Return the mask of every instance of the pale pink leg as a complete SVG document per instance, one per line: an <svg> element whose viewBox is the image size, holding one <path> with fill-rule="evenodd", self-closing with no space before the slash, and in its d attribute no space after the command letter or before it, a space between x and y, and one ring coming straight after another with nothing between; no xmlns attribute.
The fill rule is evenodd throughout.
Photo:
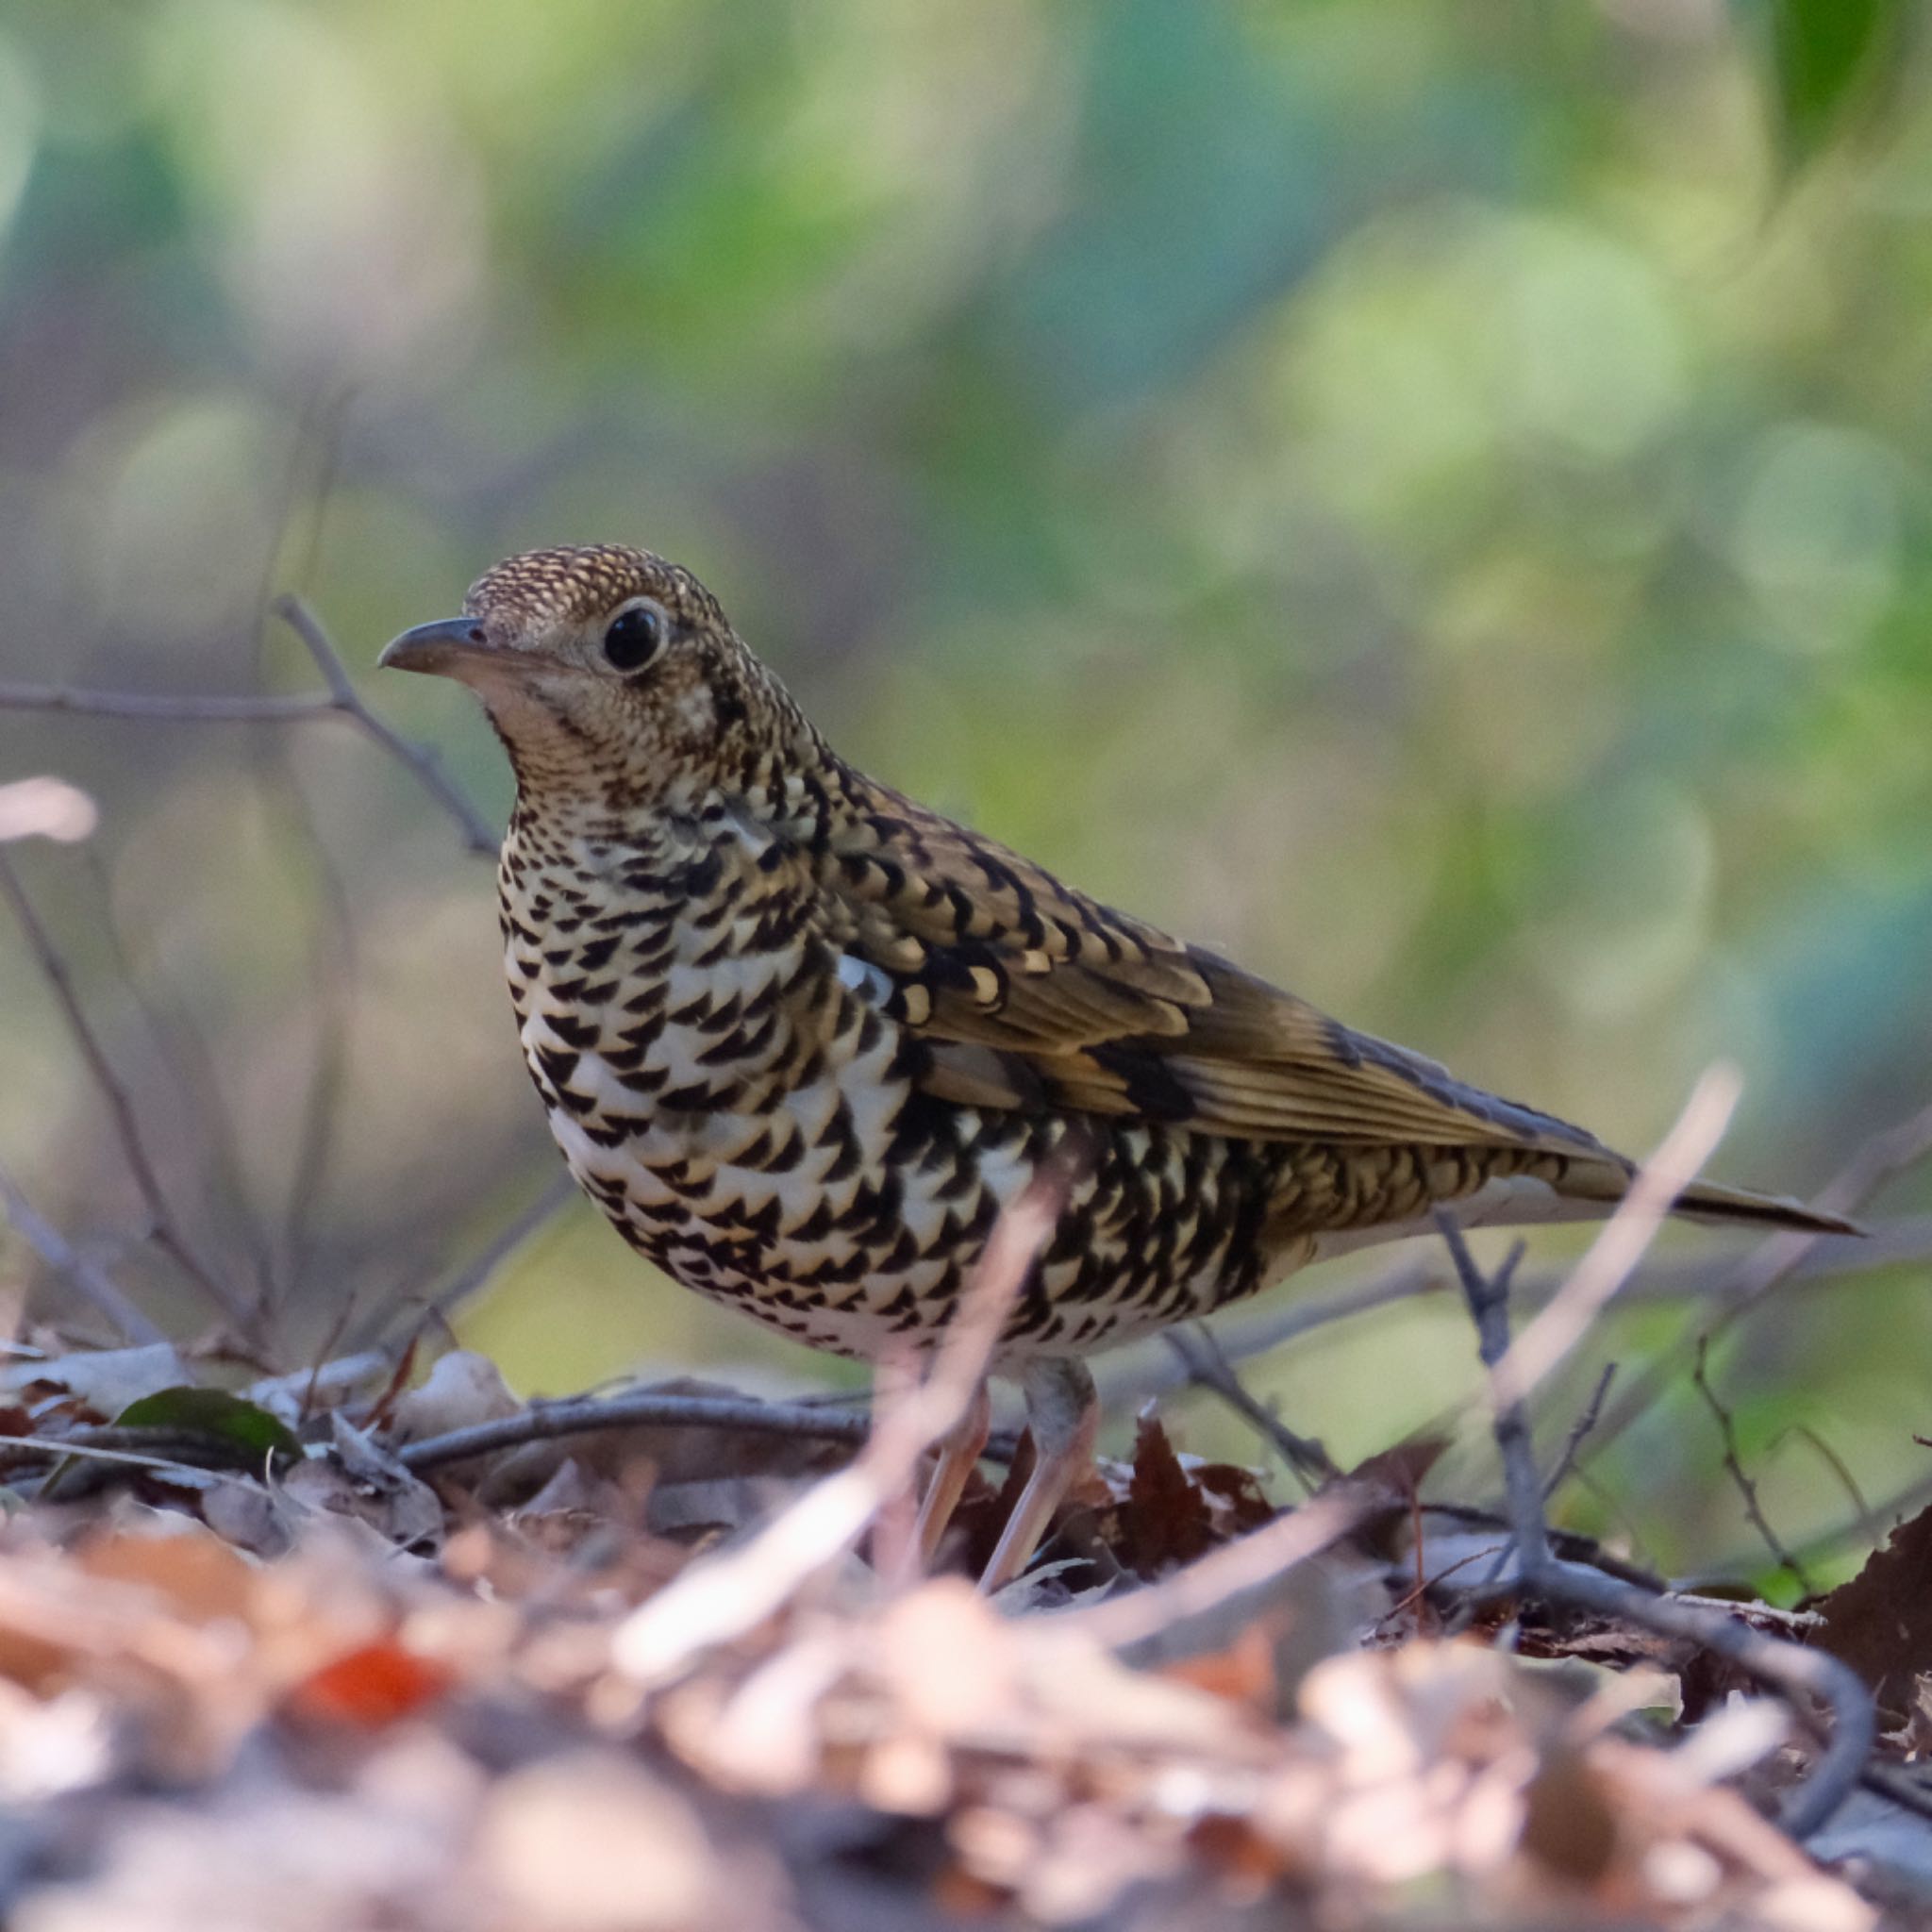
<svg viewBox="0 0 1932 1932"><path fill-rule="evenodd" d="M979 1584L990 1594L1019 1575L1044 1533L1059 1502L1092 1455L1098 1424L1097 1394L1091 1376L1081 1363L1070 1358L1051 1358L1030 1364L1022 1377L1035 1462Z"/></svg>
<svg viewBox="0 0 1932 1932"><path fill-rule="evenodd" d="M930 1567L970 1476L986 1446L991 1427L991 1403L986 1384L982 1382L959 1424L941 1444L940 1455L918 1512L915 1544L921 1568Z"/></svg>

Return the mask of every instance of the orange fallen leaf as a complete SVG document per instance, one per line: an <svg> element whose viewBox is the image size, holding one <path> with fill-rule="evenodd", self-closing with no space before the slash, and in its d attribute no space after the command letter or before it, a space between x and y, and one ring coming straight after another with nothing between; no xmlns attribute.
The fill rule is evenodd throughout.
<svg viewBox="0 0 1932 1932"><path fill-rule="evenodd" d="M1163 1674L1224 1699L1266 1710L1274 1698L1276 1676L1274 1641L1261 1623L1251 1623L1222 1651L1178 1660L1163 1667Z"/></svg>
<svg viewBox="0 0 1932 1932"><path fill-rule="evenodd" d="M454 1674L443 1665L385 1639L351 1650L310 1674L291 1689L284 1704L285 1714L299 1722L377 1729L396 1722L443 1695L453 1686Z"/></svg>

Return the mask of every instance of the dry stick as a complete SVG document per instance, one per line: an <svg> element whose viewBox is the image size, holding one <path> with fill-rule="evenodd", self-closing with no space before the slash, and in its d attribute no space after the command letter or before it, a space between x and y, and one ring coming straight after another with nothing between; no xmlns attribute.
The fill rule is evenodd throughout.
<svg viewBox="0 0 1932 1932"><path fill-rule="evenodd" d="M1606 1397L1618 1370L1618 1363L1611 1361L1605 1364L1593 1391L1573 1425L1557 1461L1543 1482L1541 1494L1545 1504L1553 1497L1572 1472L1581 1446L1596 1424Z"/></svg>
<svg viewBox="0 0 1932 1932"><path fill-rule="evenodd" d="M211 1072L207 1045L192 1018L178 1008L163 1009L162 996L145 989L116 909L111 873L96 842L78 847L78 855L91 880L98 906L97 923L106 942L108 961L177 1091L184 1113L193 1108L207 1122L213 1191L240 1225L240 1241L252 1258L258 1278L266 1274L266 1240L248 1195L236 1126Z"/></svg>
<svg viewBox="0 0 1932 1932"><path fill-rule="evenodd" d="M287 595L275 601L273 609L292 629L318 666L328 688L327 694L158 694L0 682L0 708L155 722L289 724L333 719L348 722L407 767L460 827L467 848L480 855L494 856L501 835L441 767L433 750L404 738L365 705L320 621L301 599Z"/></svg>
<svg viewBox="0 0 1932 1932"><path fill-rule="evenodd" d="M613 1641L613 1661L634 1681L648 1688L677 1676L705 1650L743 1637L784 1606L799 1588L855 1545L883 1507L911 1483L922 1456L958 1427L983 1381L1004 1324L1064 1205L1070 1179L1065 1164L1048 1164L1001 1216L922 1384L908 1385L878 1411L864 1449L851 1465L821 1480L746 1542L692 1564L628 1618Z"/></svg>
<svg viewBox="0 0 1932 1932"><path fill-rule="evenodd" d="M1598 1438L1598 1452L1613 1443L1650 1408L1676 1378L1676 1361L1695 1332L1715 1341L1783 1282L1810 1273L1822 1242L1842 1243L1849 1251L1845 1264L1852 1268L1924 1257L1925 1243L1909 1241L1895 1245L1883 1234L1859 1243L1840 1237L1786 1232L1763 1240L1741 1262L1729 1266L1709 1295L1723 1306L1713 1317L1696 1317L1614 1406ZM1883 1186L1932 1156L1932 1106L1867 1139L1816 1197L1818 1207L1841 1215L1855 1215Z"/></svg>
<svg viewBox="0 0 1932 1932"><path fill-rule="evenodd" d="M1775 1455L1789 1440L1795 1439L1807 1444L1834 1474L1857 1514L1860 1532L1866 1541L1875 1545L1882 1535L1877 1520L1846 1462L1817 1430L1806 1424L1795 1423L1779 1431L1767 1447L1767 1457Z"/></svg>
<svg viewBox="0 0 1932 1932"><path fill-rule="evenodd" d="M1198 1322L1167 1333L1161 1338L1187 1370L1189 1382L1210 1391L1250 1424L1273 1446L1310 1491L1314 1482L1337 1479L1342 1473L1319 1441L1297 1434L1247 1391L1228 1360L1212 1330Z"/></svg>
<svg viewBox="0 0 1932 1932"><path fill-rule="evenodd" d="M1210 1327L1219 1347L1230 1363L1271 1350L1315 1329L1392 1303L1416 1297L1446 1286L1438 1268L1409 1264L1388 1274L1362 1281L1327 1297L1300 1299L1286 1307L1241 1322L1216 1323ZM1167 1335L1139 1350L1124 1350L1095 1373L1103 1405L1111 1410L1188 1386L1191 1373L1167 1345Z"/></svg>
<svg viewBox="0 0 1932 1932"><path fill-rule="evenodd" d="M325 1191L336 1149L348 1069L348 1042L359 958L349 894L281 740L270 755L266 747L254 759L266 799L278 803L296 845L307 852L312 891L308 963L315 1019L312 1054L275 1250L262 1273L259 1300L265 1320L300 1286L312 1217Z"/></svg>
<svg viewBox="0 0 1932 1932"><path fill-rule="evenodd" d="M575 1197L577 1191L574 1178L565 1171L553 1176L540 1194L488 1241L484 1246L417 1307L417 1333L435 1323L445 1323L458 1307L482 1291L506 1260ZM349 1347L369 1345L389 1333L410 1308L411 1295L404 1292L350 1333Z"/></svg>
<svg viewBox="0 0 1932 1932"><path fill-rule="evenodd" d="M8 1174L0 1170L0 1208L42 1262L70 1285L93 1308L116 1325L130 1341L149 1345L167 1342L166 1334L144 1314L96 1263L73 1246L35 1210Z"/></svg>
<svg viewBox="0 0 1932 1932"><path fill-rule="evenodd" d="M309 652L329 689L331 708L351 719L369 737L414 773L424 789L439 801L462 828L469 850L493 858L501 842L500 834L442 770L434 749L405 739L362 702L341 657L317 616L301 597L289 593L276 599L272 608Z"/></svg>
<svg viewBox="0 0 1932 1932"><path fill-rule="evenodd" d="M9 904L67 1021L68 1028L115 1121L120 1146L152 1221L152 1238L192 1279L231 1322L245 1329L247 1314L238 1296L200 1259L182 1233L146 1148L129 1095L118 1078L80 1003L67 962L41 920L5 851L0 849L0 893Z"/></svg>
<svg viewBox="0 0 1932 1932"><path fill-rule="evenodd" d="M1676 1124L1636 1175L1618 1207L1557 1294L1514 1341L1507 1356L1492 1366L1491 1406L1498 1414L1519 1404L1578 1342L1641 1260L1661 1222L1716 1146L1735 1108L1740 1086L1734 1069L1719 1064L1701 1076Z"/></svg>
<svg viewBox="0 0 1932 1932"><path fill-rule="evenodd" d="M1692 1383L1719 1426L1723 1449L1723 1463L1740 1495L1748 1519L1780 1568L1790 1574L1804 1596L1813 1594L1813 1582L1805 1569L1779 1539L1763 1511L1755 1481L1747 1474L1741 1462L1733 1415L1717 1395L1707 1376L1708 1335L1700 1339L1692 1373Z"/></svg>
<svg viewBox="0 0 1932 1932"><path fill-rule="evenodd" d="M222 722L284 724L343 716L343 709L331 698L312 695L244 694L168 694L81 690L68 687L0 682L0 709L51 712L75 716L158 722Z"/></svg>
<svg viewBox="0 0 1932 1932"><path fill-rule="evenodd" d="M1824 1824L1864 1774L1876 1732L1874 1705L1862 1682L1850 1668L1829 1654L1769 1636L1734 1617L1687 1606L1594 1570L1555 1557L1549 1548L1524 1398L1519 1394L1505 1406L1495 1396L1512 1384L1500 1373L1511 1353L1507 1278L1488 1278L1477 1269L1458 1230L1445 1220L1441 1230L1452 1253L1478 1334L1481 1357L1490 1374L1494 1440L1502 1458L1522 1594L1567 1603L1711 1651L1783 1695L1809 1727L1819 1730L1808 1702L1815 1697L1828 1706L1834 1719L1811 1775L1787 1796L1781 1822L1799 1840Z"/></svg>
<svg viewBox="0 0 1932 1932"><path fill-rule="evenodd" d="M1890 1492L1849 1521L1840 1521L1800 1541L1800 1553L1808 1563L1824 1562L1851 1546L1857 1546L1861 1555L1868 1554L1881 1533L1874 1526L1889 1523L1895 1527L1914 1516L1932 1502L1932 1477L1920 1476ZM1705 1573L1710 1581L1727 1580L1735 1574L1728 1566L1719 1566ZM1745 1572L1736 1571L1737 1580L1745 1580Z"/></svg>
<svg viewBox="0 0 1932 1932"><path fill-rule="evenodd" d="M1207 1325L1230 1363L1243 1362L1327 1325L1396 1304L1423 1299L1453 1287L1453 1280L1432 1257L1405 1261L1327 1296L1300 1298L1250 1315L1214 1317ZM1902 1218L1857 1241L1830 1237L1803 1238L1804 1252L1778 1278L1814 1286L1836 1285L1884 1268L1932 1258L1932 1215ZM1115 1411L1188 1385L1190 1374L1164 1344L1164 1337L1120 1350L1095 1372L1105 1406ZM1735 1250L1719 1258L1649 1266L1619 1292L1624 1302L1706 1301L1733 1293L1740 1270ZM1519 1277L1513 1298L1533 1309L1546 1304L1565 1278L1552 1271ZM1790 1239L1782 1236L1753 1245L1752 1254ZM1613 1406L1607 1427L1615 1429L1622 1404Z"/></svg>
<svg viewBox="0 0 1932 1932"><path fill-rule="evenodd" d="M394 1452L402 1465L418 1474L481 1455L536 1441L616 1427L711 1426L747 1434L799 1438L860 1445L873 1430L867 1413L800 1402L774 1403L748 1397L670 1394L647 1391L611 1396L588 1396L535 1403L516 1415L473 1424L400 1446Z"/></svg>

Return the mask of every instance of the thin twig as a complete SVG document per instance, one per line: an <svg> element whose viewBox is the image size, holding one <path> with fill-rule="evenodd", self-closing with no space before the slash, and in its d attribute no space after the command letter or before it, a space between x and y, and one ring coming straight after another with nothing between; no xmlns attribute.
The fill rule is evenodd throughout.
<svg viewBox="0 0 1932 1932"><path fill-rule="evenodd" d="M1224 1357L1232 1363L1263 1354L1317 1329L1384 1306L1438 1291L1447 1285L1439 1267L1412 1262L1324 1297L1297 1298L1286 1307L1237 1321L1217 1321L1209 1325ZM1165 1335L1139 1349L1126 1349L1098 1367L1095 1376L1103 1405L1110 1409L1138 1407L1148 1398L1184 1388L1191 1378L1189 1370L1167 1346Z"/></svg>
<svg viewBox="0 0 1932 1932"><path fill-rule="evenodd" d="M203 1125L214 1191L237 1225L240 1244L248 1252L258 1281L268 1279L267 1241L249 1194L235 1122L212 1071L208 1044L194 1019L174 999L164 977L153 967L145 976L138 968L115 906L112 875L97 843L80 847L81 861L90 877L98 908L97 918L114 974L152 1041L160 1062L178 1091L181 1119L196 1118Z"/></svg>
<svg viewBox="0 0 1932 1932"><path fill-rule="evenodd" d="M34 1209L8 1174L0 1169L0 1208L42 1262L132 1342L150 1345L167 1342L168 1337L125 1293L97 1263L75 1248Z"/></svg>
<svg viewBox="0 0 1932 1932"><path fill-rule="evenodd" d="M1702 1333L1715 1340L1783 1284L1824 1273L1852 1273L1903 1259L1924 1258L1927 1247L1922 1237L1892 1228L1861 1242L1822 1234L1780 1232L1759 1241L1741 1260L1729 1263L1703 1297L1719 1305L1715 1315L1698 1311L1611 1408L1597 1436L1595 1455L1611 1446L1675 1384L1682 1360ZM1932 1157L1932 1106L1867 1139L1815 1197L1819 1208L1840 1215L1855 1216L1882 1187ZM1836 1250L1844 1251L1836 1265L1819 1263Z"/></svg>
<svg viewBox="0 0 1932 1932"><path fill-rule="evenodd" d="M1523 1595L1565 1603L1712 1651L1786 1697L1808 1727L1819 1733L1811 1700L1822 1700L1833 1718L1811 1774L1787 1797L1781 1823L1800 1840L1824 1824L1864 1774L1876 1732L1873 1701L1857 1674L1834 1656L1764 1634L1739 1618L1674 1601L1599 1571L1555 1557L1549 1549L1524 1406L1520 1393L1507 1407L1492 1407L1492 1428L1504 1467ZM1504 1379L1495 1371L1509 1348L1507 1281L1480 1276L1457 1230L1444 1227L1476 1324L1493 1403Z"/></svg>
<svg viewBox="0 0 1932 1932"><path fill-rule="evenodd" d="M349 1347L366 1346L396 1327L400 1317L415 1309L418 1329L447 1321L458 1307L485 1289L505 1261L575 1198L577 1187L567 1171L554 1174L540 1194L491 1237L473 1257L459 1266L444 1284L418 1304L407 1293L394 1297L351 1333Z"/></svg>
<svg viewBox="0 0 1932 1932"><path fill-rule="evenodd" d="M1550 1562L1548 1537L1525 1399L1520 1395L1504 1407L1497 1393L1503 1383L1498 1372L1510 1355L1508 1299L1510 1279L1525 1250L1522 1241L1515 1242L1493 1276L1486 1276L1476 1265L1461 1231L1447 1212L1437 1217L1477 1330L1480 1358L1490 1374L1493 1434L1503 1461L1506 1501L1518 1571L1526 1577Z"/></svg>
<svg viewBox="0 0 1932 1932"><path fill-rule="evenodd" d="M1732 1414L1712 1388L1707 1372L1707 1337L1701 1337L1692 1371L1691 1382L1718 1424L1722 1441L1724 1466L1740 1498L1748 1519L1780 1568L1791 1576L1802 1595L1812 1595L1814 1586L1807 1573L1781 1541L1763 1511L1756 1484L1743 1468Z"/></svg>
<svg viewBox="0 0 1932 1932"><path fill-rule="evenodd" d="M276 598L272 608L308 651L327 685L333 708L351 718L368 736L407 767L461 827L469 849L480 855L494 857L502 837L459 787L446 775L433 748L405 739L363 703L340 655L316 614L302 598L291 593Z"/></svg>
<svg viewBox="0 0 1932 1932"><path fill-rule="evenodd" d="M1546 1506L1571 1474L1582 1444L1596 1424L1606 1397L1618 1370L1618 1363L1606 1362L1591 1396L1572 1427L1557 1462L1543 1483L1542 1497Z"/></svg>
<svg viewBox="0 0 1932 1932"><path fill-rule="evenodd" d="M318 695L244 694L171 694L84 690L76 688L0 682L0 709L54 712L76 716L159 722L221 722L287 724L344 716L343 709L331 698Z"/></svg>
<svg viewBox="0 0 1932 1932"><path fill-rule="evenodd" d="M1454 1286L1432 1248L1324 1297L1297 1296L1281 1306L1213 1318L1208 1324L1231 1365L1242 1363L1325 1326L1394 1305L1426 1299ZM1780 1283L1815 1289L1842 1287L1881 1270L1932 1258L1932 1215L1906 1216L1874 1228L1861 1240L1824 1236L1800 1238L1803 1252L1779 1277ZM1651 1262L1618 1292L1622 1303L1707 1303L1733 1296L1740 1270L1738 1252L1730 1248L1712 1257ZM1119 1350L1095 1369L1103 1402L1113 1412L1138 1407L1146 1398L1186 1387L1189 1374L1166 1346L1164 1335ZM1551 1269L1519 1274L1511 1300L1532 1312L1546 1305L1566 1277ZM1629 1395L1624 1396L1601 1426L1614 1430ZM1748 1256L1794 1238L1779 1236L1753 1243Z"/></svg>
<svg viewBox="0 0 1932 1932"><path fill-rule="evenodd" d="M1211 1330L1200 1323L1166 1332L1161 1338L1186 1368L1190 1383L1210 1391L1251 1424L1273 1446L1311 1493L1314 1483L1337 1479L1342 1473L1319 1441L1298 1435L1245 1389Z"/></svg>
<svg viewBox="0 0 1932 1932"><path fill-rule="evenodd" d="M285 594L271 607L302 641L325 679L327 694L220 693L184 695L90 690L15 682L0 683L0 708L156 722L291 724L336 718L348 722L406 767L458 824L468 850L493 857L501 841L498 831L442 769L433 749L404 738L365 704L320 620L300 597Z"/></svg>
<svg viewBox="0 0 1932 1932"><path fill-rule="evenodd" d="M66 960L41 919L4 849L0 849L0 896L8 901L61 1009L71 1034L114 1119L121 1149L151 1219L153 1241L187 1273L232 1323L245 1327L246 1313L239 1298L200 1258L181 1229L146 1147L130 1097L115 1073L79 999Z"/></svg>
<svg viewBox="0 0 1932 1932"><path fill-rule="evenodd" d="M1767 1456L1776 1453L1788 1440L1796 1440L1807 1443L1834 1474L1858 1515L1860 1530L1866 1541L1875 1545L1881 1539L1877 1520L1846 1462L1819 1431L1805 1423L1793 1423L1778 1432L1768 1446Z"/></svg>
<svg viewBox="0 0 1932 1932"><path fill-rule="evenodd" d="M1810 1564L1824 1563L1853 1548L1863 1556L1888 1533L1875 1525L1890 1524L1894 1528L1912 1518L1932 1502L1932 1477L1921 1476L1901 1486L1852 1520L1841 1520L1800 1541L1799 1553ZM1748 1581L1750 1572L1746 1566L1718 1565L1703 1573L1711 1581Z"/></svg>
<svg viewBox="0 0 1932 1932"><path fill-rule="evenodd" d="M1561 1289L1515 1341L1506 1357L1491 1366L1492 1406L1499 1414L1514 1407L1573 1349L1642 1258L1662 1220L1703 1166L1727 1125L1740 1088L1734 1070L1717 1065L1699 1080L1680 1117L1650 1160L1640 1169L1619 1205Z"/></svg>
<svg viewBox="0 0 1932 1932"><path fill-rule="evenodd" d="M481 1455L539 1441L607 1429L660 1426L717 1427L741 1433L862 1444L872 1430L868 1413L799 1403L764 1402L754 1398L665 1394L647 1391L611 1396L591 1396L534 1403L516 1415L473 1424L404 1445L394 1452L403 1465L417 1474Z"/></svg>
<svg viewBox="0 0 1932 1932"><path fill-rule="evenodd" d="M1740 1601L1686 1591L1673 1591L1666 1592L1671 1602L1742 1618L1748 1622L1772 1624L1797 1632L1815 1630L1824 1627L1826 1620L1820 1612L1781 1607L1759 1600Z"/></svg>
<svg viewBox="0 0 1932 1932"><path fill-rule="evenodd" d="M275 1250L262 1273L260 1297L264 1322L272 1321L276 1306L300 1289L314 1212L325 1197L337 1147L348 1072L348 1042L358 965L358 948L350 896L334 857L322 834L308 794L300 782L285 737L250 746L265 801L280 808L295 847L306 856L313 887L307 961L313 993L313 1044ZM254 625L254 668L259 679L265 624Z"/></svg>

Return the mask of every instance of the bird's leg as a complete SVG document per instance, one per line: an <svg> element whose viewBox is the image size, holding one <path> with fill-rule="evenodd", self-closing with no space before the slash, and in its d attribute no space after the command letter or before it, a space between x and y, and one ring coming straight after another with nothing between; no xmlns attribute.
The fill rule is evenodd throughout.
<svg viewBox="0 0 1932 1932"><path fill-rule="evenodd" d="M990 1437L991 1405L987 1384L981 1381L961 1421L941 1442L939 1457L919 1508L916 1528L916 1546L922 1569L929 1567L953 1516L967 1481Z"/></svg>
<svg viewBox="0 0 1932 1932"><path fill-rule="evenodd" d="M989 1594L1016 1577L1035 1549L1060 1500L1093 1452L1098 1422L1098 1400L1093 1379L1083 1364L1074 1359L1056 1357L1039 1360L1026 1367L1022 1378L1035 1463L1005 1526L979 1585Z"/></svg>

